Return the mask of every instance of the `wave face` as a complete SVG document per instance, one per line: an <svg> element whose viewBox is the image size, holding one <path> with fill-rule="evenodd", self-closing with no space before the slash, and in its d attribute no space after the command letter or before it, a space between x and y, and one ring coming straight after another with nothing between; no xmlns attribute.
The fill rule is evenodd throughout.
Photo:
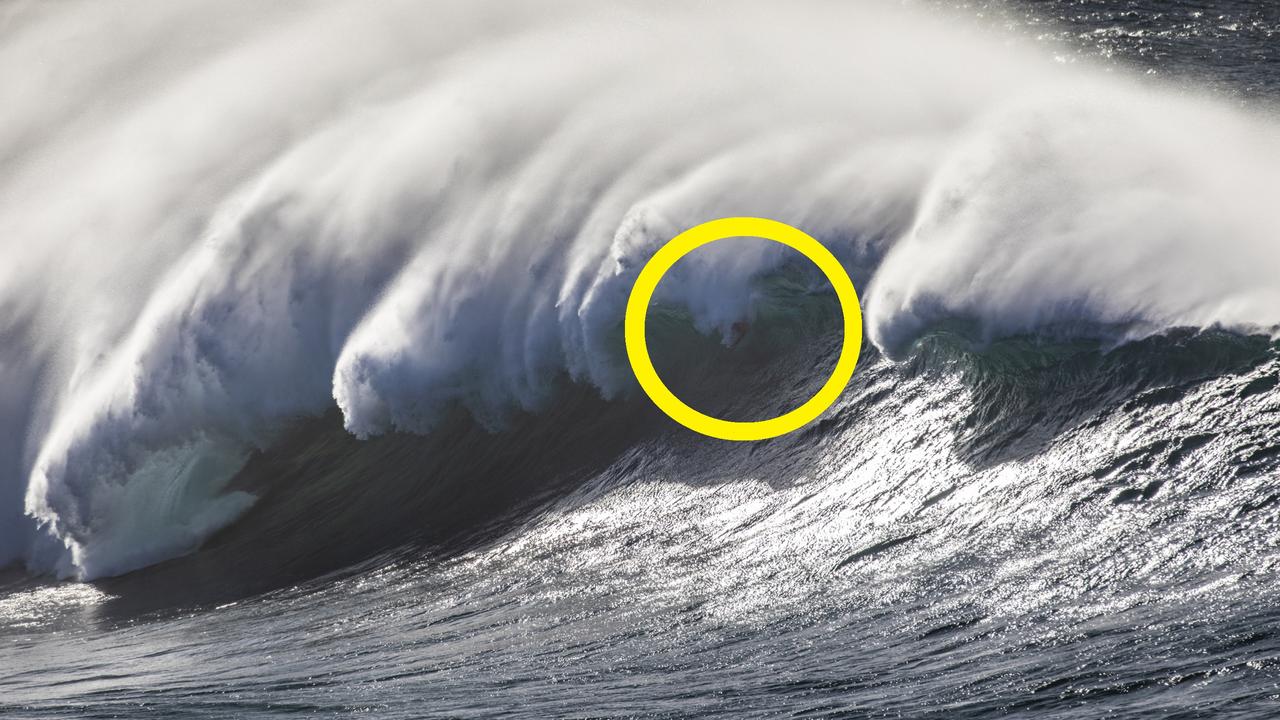
<svg viewBox="0 0 1280 720"><path fill-rule="evenodd" d="M912 358L922 338L958 333L973 348L1015 338L1122 343L1187 328L1273 335L1280 324L1280 212L1270 195L1280 184L1280 125L1223 101L1054 58L1042 48L944 13L876 4L799 6L553 3L188 3L24 5L6 18L0 68L16 80L1 87L0 164L0 560L83 580L117 575L192 551L246 514L271 488L233 480L303 421L335 412L354 438L437 432L458 411L493 431L554 408L569 382L621 403L635 388L621 351L621 315L631 283L649 255L677 231L714 217L758 214L799 226L829 244L864 291L867 337L890 359ZM699 334L729 338L744 319L783 327L801 311L760 286L796 270L787 251L735 240L691 256L662 284L657 302Z"/></svg>

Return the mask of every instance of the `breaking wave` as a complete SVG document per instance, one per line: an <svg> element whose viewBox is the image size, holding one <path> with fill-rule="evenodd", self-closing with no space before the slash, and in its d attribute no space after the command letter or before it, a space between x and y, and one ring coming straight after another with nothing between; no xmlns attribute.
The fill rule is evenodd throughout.
<svg viewBox="0 0 1280 720"><path fill-rule="evenodd" d="M801 227L832 248L864 292L868 340L894 361L919 356L922 338L955 335L971 350L1006 341L1123 343L1186 329L1273 336L1280 323L1280 209L1269 196L1280 183L1280 128L1273 119L1187 90L1055 61L1043 48L943 14L878 4L777 9L758 4L640 5L485 3L274 4L269 6L187 3L131 18L129 3L25 6L6 20L0 67L19 68L64 42L58 66L1 88L0 164L0 560L83 580L120 574L189 552L246 514L269 486L234 482L248 464L286 443L300 422L333 416L355 438L436 432L460 411L490 430L557 408L569 385L619 403L635 389L621 350L621 315L633 278L654 250L681 229L718 216L763 215ZM656 302L697 334L729 339L743 321L773 332L794 324L819 284L782 247L740 239L711 246L683 261L662 284ZM775 283L798 272L803 293L779 293Z"/></svg>

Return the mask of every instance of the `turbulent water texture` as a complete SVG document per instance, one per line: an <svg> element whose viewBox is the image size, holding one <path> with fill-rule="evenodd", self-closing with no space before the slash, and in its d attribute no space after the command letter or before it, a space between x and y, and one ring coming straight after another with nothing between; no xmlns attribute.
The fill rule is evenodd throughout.
<svg viewBox="0 0 1280 720"><path fill-rule="evenodd" d="M1280 487L1280 124L1279 13L1260 3L1039 3L1023 6L862 3L112 2L0 7L0 545L0 663L0 710L57 717L157 711L191 718L286 712L409 716L569 715L904 716L1258 713L1280 679L1272 593ZM622 307L641 265L679 230L732 214L772 217L804 229L832 249L861 290L868 344L851 388L818 423L764 444L718 443L674 427L639 395L622 351ZM838 346L838 306L819 275L782 246L734 238L691 254L661 283L650 321L656 366L682 398L721 417L759 420L796 407L823 381Z"/></svg>

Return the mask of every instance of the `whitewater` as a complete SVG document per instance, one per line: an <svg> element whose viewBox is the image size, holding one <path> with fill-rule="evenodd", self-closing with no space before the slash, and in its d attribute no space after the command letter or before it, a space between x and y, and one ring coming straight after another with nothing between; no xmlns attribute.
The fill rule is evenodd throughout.
<svg viewBox="0 0 1280 720"><path fill-rule="evenodd" d="M56 671L0 683L29 713L126 712L182 688L177 714L233 717L303 692L293 711L418 713L392 662L349 671L391 692L322 702L315 693L346 692L337 680L307 684L355 656L389 654L437 679L441 715L489 715L476 690L520 687L534 716L587 712L544 678L604 678L603 714L628 715L645 696L662 716L802 710L817 692L843 713L911 712L923 692L936 713L1062 712L1078 705L1014 700L1030 684L1067 696L1096 679L1106 697L1171 688L1207 669L1186 661L1197 645L1267 627L1280 463L1280 119L1274 62L1237 78L1176 43L1274 43L1280 20L1248 3L1224 2L1221 15L1112 13L935 3L233 2L13 3L0 9L0 555L0 635ZM622 311L648 257L684 228L731 215L773 218L806 231L833 251L860 290L868 345L849 392L813 426L773 442L733 445L695 436L655 413L639 390L623 351ZM785 246L744 238L715 243L684 258L659 286L649 321L656 365L690 404L731 419L762 419L799 405L826 377L839 344L838 305L818 272ZM42 632L63 633L140 673L99 701L75 691L46 706L41 683L82 677L73 645L39 644ZM1267 629L1260 638L1211 650L1247 702L1259 701L1275 662ZM192 630L173 608L211 624L221 685L148 661L151 645L185 658ZM1141 70L1152 37L1213 78ZM314 667L307 647L286 642L349 623ZM279 670L257 665L256 638L278 643ZM246 694L248 705L206 706L204 693ZM968 677L937 673L956 654ZM682 676L685 694L657 691ZM499 658L466 643L481 636Z"/></svg>

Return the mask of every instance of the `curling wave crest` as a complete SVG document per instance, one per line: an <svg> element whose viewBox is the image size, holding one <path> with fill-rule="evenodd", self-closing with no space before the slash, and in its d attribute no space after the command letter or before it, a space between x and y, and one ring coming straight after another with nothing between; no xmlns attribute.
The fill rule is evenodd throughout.
<svg viewBox="0 0 1280 720"><path fill-rule="evenodd" d="M976 343L1029 333L1125 342L1182 326L1271 334L1280 323L1280 209L1270 196L1280 184L1280 124L1221 101L1086 66L1055 63L1048 49L940 14L871 3L778 11L757 4L435 3L242 4L187 2L145 12L146 21L121 22L130 4L46 4L16 15L0 48L0 68L19 81L0 85L0 139L0 561L85 579L119 574L190 551L253 505L254 495L229 483L245 463L299 419L337 409L350 434L427 433L457 406L495 429L513 412L547 409L564 377L616 399L635 383L621 353L620 323L629 287L648 255L678 231L716 216L765 215L805 229L832 248L864 292L867 337L889 357L902 358L934 327L959 323ZM661 286L657 302L684 309L698 331L726 336L757 311L757 282L792 260L786 249L763 245L711 247L683 261ZM46 78L14 72L70 34L82 40Z"/></svg>

